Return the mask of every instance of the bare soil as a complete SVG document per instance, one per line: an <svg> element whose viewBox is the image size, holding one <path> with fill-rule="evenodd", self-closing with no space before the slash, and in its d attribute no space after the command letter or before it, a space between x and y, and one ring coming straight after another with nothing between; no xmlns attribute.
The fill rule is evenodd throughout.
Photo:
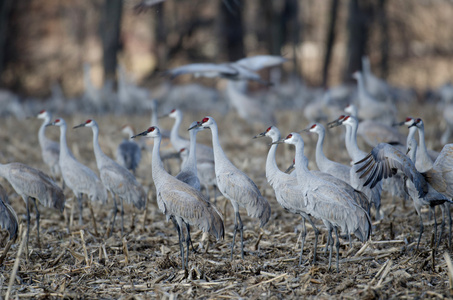
<svg viewBox="0 0 453 300"><path fill-rule="evenodd" d="M341 241L340 256L340 269L336 271L334 254L332 268L328 270L328 256L322 251L327 238L322 225L316 265L312 264L314 235L310 225L304 252L304 262L299 266L301 218L282 209L265 177L265 163L269 140L251 140L254 135L264 131L266 127L248 125L232 113L225 116L214 116L220 125L220 134L225 151L235 165L246 172L256 183L271 204L272 214L267 225L260 229L258 221L250 218L242 211L244 226L245 259L240 259L240 243L235 243L234 260L229 260L233 229L233 209L223 196L217 196L217 207L223 212L226 230L225 241L216 241L212 236L204 249L199 249L202 232L196 228L191 229L196 252L190 251L188 272L182 270L176 230L157 207L150 168L150 155L145 153L136 177L150 193L146 211L139 211L129 205L125 205L125 238L120 237L120 217L111 238L106 237L112 206L111 200L106 205L92 204L96 222L95 231L87 201L84 208L83 225L78 225L78 212L72 192L66 189L66 208L63 214L41 206L41 248L37 244L36 225L31 228L28 259L24 253L17 258L21 238L12 246L0 270L0 296L5 297L15 261L19 259L19 268L12 286L10 298L82 298L97 299L114 298L129 299L224 298L271 299L294 298L345 298L349 299L406 298L450 298L452 284L444 254L451 255L445 234L439 248L433 249L433 219L424 211L425 232L418 251L416 245L419 229L419 219L410 200L406 202L383 195L384 220L375 222L371 241L365 245L355 240L351 248L346 240ZM17 161L48 171L42 162L36 132L41 121L31 119L19 121L12 118L0 120L1 163ZM97 120L101 131L101 148L112 157L121 138L119 128L126 123L131 123L140 131L148 127L149 116L98 116ZM97 172L92 148L91 129L68 130L68 142L76 157ZM348 162L342 139L342 128L337 128L328 134L327 156L344 163ZM278 124L283 135L306 127L295 112L278 112ZM26 227L24 203L3 178L0 183L9 191L10 199L21 221L20 237ZM437 139L442 127L436 127L431 113L426 121L428 144L440 151ZM278 161L281 168L286 168L292 162L293 150L286 145L280 145ZM306 153L311 159L310 167L315 168L313 160L315 137L306 136ZM86 116L75 115L65 118L70 127L85 121ZM183 127L200 118L201 114L185 116ZM47 130L49 138L58 139L59 129L52 127ZM210 143L210 132L203 132L198 135L201 142ZM169 164L174 175L178 170L178 161L174 160ZM164 119L161 125L169 130L173 121ZM67 234L66 221L71 221L71 233ZM6 238L7 232L1 231L2 236ZM32 212L32 225L36 218ZM188 136L182 129L180 134ZM441 219L439 210L437 220Z"/></svg>

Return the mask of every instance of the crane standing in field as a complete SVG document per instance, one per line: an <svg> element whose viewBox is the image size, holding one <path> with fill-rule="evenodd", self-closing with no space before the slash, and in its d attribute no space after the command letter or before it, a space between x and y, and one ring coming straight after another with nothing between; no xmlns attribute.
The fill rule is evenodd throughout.
<svg viewBox="0 0 453 300"><path fill-rule="evenodd" d="M99 144L99 128L97 122L93 120L87 120L86 122L76 126L73 128L87 127L91 127L93 134L93 145L97 166L99 170L101 179L105 187L111 192L114 203L112 224L110 234L113 232L116 216L118 211L116 198L119 197L121 201L121 234L123 237L124 229L124 216L123 199L128 203L133 203L138 209L142 209L145 207L146 199L146 194L142 186L137 181L135 177L125 168L121 166L109 157L104 154Z"/></svg>
<svg viewBox="0 0 453 300"><path fill-rule="evenodd" d="M261 194L255 183L244 173L238 169L229 161L220 144L218 132L218 127L215 121L212 117L206 117L194 127L188 128L191 130L200 127L204 129L211 129L215 164L215 171L217 182L219 189L224 196L229 199L233 207L235 214L235 222L232 246L231 249L231 260L233 257L233 253L236 234L239 231L241 235L241 257L244 258L243 231L243 224L239 212L239 206L245 207L249 216L260 219L260 227L264 226L269 220L271 211L269 203Z"/></svg>
<svg viewBox="0 0 453 300"><path fill-rule="evenodd" d="M136 172L136 168L137 168L141 159L141 150L138 144L132 139L130 137L134 135L134 130L130 125L126 125L122 128L121 132L126 134L129 138L122 141L119 145L116 152L116 161L122 166L129 170L131 170L135 177Z"/></svg>
<svg viewBox="0 0 453 300"><path fill-rule="evenodd" d="M187 184L170 175L165 169L159 153L162 137L158 128L153 126L147 130L133 137L142 136L149 137L155 139L152 154L152 176L156 189L158 208L166 215L167 219L172 219L176 226L178 234L181 256L182 266L186 269L188 265L189 247L190 238L189 235L190 225L196 225L205 232L208 232L216 237L218 240L224 237L224 227L221 215L215 207L205 198L203 194ZM184 242L186 242L187 248L187 257L184 263ZM185 237L184 228L187 230L187 238Z"/></svg>
<svg viewBox="0 0 453 300"><path fill-rule="evenodd" d="M336 237L337 261L337 272L339 269L339 241L338 228L349 235L353 233L363 242L369 239L371 232L371 222L367 213L353 198L350 192L338 185L322 178L312 173L308 168L308 160L303 153L304 149L304 141L298 133L291 133L285 139L272 143L285 143L294 145L296 149L295 163L297 176L297 180L302 189L307 201L307 206L312 215L322 220L327 226L331 235L331 227L335 230ZM333 243L331 245L329 259L329 267L330 269ZM350 191L354 189L349 187ZM336 178L335 177L328 175L332 178Z"/></svg>
<svg viewBox="0 0 453 300"><path fill-rule="evenodd" d="M59 159L60 147L59 143L51 140L46 137L45 133L46 125L50 123L52 119L52 114L45 110L41 110L37 116L38 119L44 119L44 120L38 131L38 138L41 149L42 157L45 164L49 167L51 176L55 179L57 177L61 176L61 172L59 164ZM63 187L64 190L64 184Z"/></svg>
<svg viewBox="0 0 453 300"><path fill-rule="evenodd" d="M317 247L319 231L311 218L306 204L305 197L297 181L297 178L283 172L278 168L275 157L278 144L272 144L269 150L266 162L266 177L269 183L275 191L276 199L283 208L295 214L300 214L303 220L302 224L303 228L302 230L301 249L299 261L300 266L302 263L302 258L307 231L305 223L307 219L313 228L315 234L315 238L313 258L313 265L316 261ZM265 137L271 138L273 143L279 141L281 138L280 132L277 127L271 126L266 131L255 136L254 138Z"/></svg>
<svg viewBox="0 0 453 300"><path fill-rule="evenodd" d="M80 213L79 218L79 225L83 224L82 220L83 212L83 204L82 199L84 194L88 195L91 201L99 201L103 203L106 203L108 196L107 191L102 183L97 176L91 169L77 161L76 159L68 147L66 139L67 127L65 120L60 118L49 124L46 126L56 126L60 127L60 152L59 163L63 178L67 186L72 190L78 201Z"/></svg>
<svg viewBox="0 0 453 300"><path fill-rule="evenodd" d="M214 157L213 149L208 146L203 144L197 143L196 146L197 168L197 172L199 180L201 184L206 190L207 195L209 199L209 186L213 187L215 196L215 188L217 184L215 176ZM175 119L175 122L171 130L170 136L170 140L172 144L174 149L179 152L183 148L190 148L190 141L181 137L178 132L182 122L183 118L182 111L178 109L173 109L168 116Z"/></svg>
<svg viewBox="0 0 453 300"><path fill-rule="evenodd" d="M61 212L63 211L65 202L65 197L62 190L49 176L38 170L21 163L13 162L15 163L4 164L0 164L0 176L6 179L12 186L16 192L18 194L22 197L26 205L27 213L27 248L28 244L30 227L30 199L34 203L36 210L36 217L37 231L38 245L40 245L40 215L36 201L37 199L43 206L50 207L57 209Z"/></svg>

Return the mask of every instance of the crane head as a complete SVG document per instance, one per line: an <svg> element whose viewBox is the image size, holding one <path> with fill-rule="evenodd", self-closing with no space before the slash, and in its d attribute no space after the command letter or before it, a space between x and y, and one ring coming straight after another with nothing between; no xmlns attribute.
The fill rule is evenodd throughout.
<svg viewBox="0 0 453 300"><path fill-rule="evenodd" d="M206 116L206 117L202 119L202 121L197 123L197 125L190 128L188 129L190 130L196 128L206 129L211 127L212 126L216 126L216 123L212 117L208 116Z"/></svg>
<svg viewBox="0 0 453 300"><path fill-rule="evenodd" d="M404 121L397 123L393 124L393 126L400 126L404 125L409 126L413 125L413 124L415 120L415 119L411 117L407 117Z"/></svg>
<svg viewBox="0 0 453 300"><path fill-rule="evenodd" d="M330 122L327 124L329 128L337 127L338 126L342 125L342 124L346 117L345 115L341 115L339 118L331 122Z"/></svg>
<svg viewBox="0 0 453 300"><path fill-rule="evenodd" d="M139 136L151 137L154 138L160 136L160 131L157 126L154 126L150 127L145 131L131 137L131 138L135 138Z"/></svg>
<svg viewBox="0 0 453 300"><path fill-rule="evenodd" d="M89 119L88 121L87 119L87 121L83 123L73 127L73 129L75 129L81 127L92 127L96 126L96 124L94 120Z"/></svg>
<svg viewBox="0 0 453 300"><path fill-rule="evenodd" d="M263 132L259 134L254 136L253 139L260 138L260 137L264 137L271 131L273 126L271 126L267 128L266 131Z"/></svg>
<svg viewBox="0 0 453 300"><path fill-rule="evenodd" d="M38 113L37 118L40 119L46 119L49 115L49 114L46 110L42 110Z"/></svg>
<svg viewBox="0 0 453 300"><path fill-rule="evenodd" d="M62 126L66 124L64 120L62 119L56 119L55 121L46 125L46 127L49 126Z"/></svg>

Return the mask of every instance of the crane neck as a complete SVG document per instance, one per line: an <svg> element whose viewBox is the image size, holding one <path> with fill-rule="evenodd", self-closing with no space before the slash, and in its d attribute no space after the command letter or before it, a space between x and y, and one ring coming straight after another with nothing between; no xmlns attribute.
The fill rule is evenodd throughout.
<svg viewBox="0 0 453 300"><path fill-rule="evenodd" d="M151 115L150 126L154 126L158 127L158 121L157 104L156 105L155 101L152 102Z"/></svg>
<svg viewBox="0 0 453 300"><path fill-rule="evenodd" d="M357 141L357 135L358 123L356 122L351 123L353 124L347 124L346 126L347 130L345 143L348 154L352 160L354 162L355 162L361 159L367 154L363 152L363 151L359 149Z"/></svg>
<svg viewBox="0 0 453 300"><path fill-rule="evenodd" d="M212 140L213 150L215 162L215 166L217 167L217 161L220 161L229 162L229 161L220 144L220 143L217 124L214 125L210 127L210 128L212 135Z"/></svg>
<svg viewBox="0 0 453 300"><path fill-rule="evenodd" d="M325 155L323 151L323 146L325 138L325 131L324 129L319 132L318 133L318 138L316 148L316 153L315 157L317 165L319 170L321 170L323 165L325 165L325 163L329 161L327 157Z"/></svg>
<svg viewBox="0 0 453 300"><path fill-rule="evenodd" d="M187 141L179 136L179 129L182 122L182 118L181 114L177 114L175 118L175 121L173 126L171 130L170 137L171 142L177 151L184 147Z"/></svg>
<svg viewBox="0 0 453 300"><path fill-rule="evenodd" d="M60 162L66 157L70 156L72 157L73 156L67 144L66 136L67 130L67 126L66 124L62 124L61 126L60 124Z"/></svg>
<svg viewBox="0 0 453 300"><path fill-rule="evenodd" d="M287 175L287 174L281 171L278 167L276 161L276 152L278 145L279 144L272 144L269 150L266 162L266 177L270 185L273 186L273 184L279 175ZM279 134L272 137L272 142L276 142L277 141L281 138L280 134Z"/></svg>
<svg viewBox="0 0 453 300"><path fill-rule="evenodd" d="M416 163L416 156L417 148L417 144L414 138L412 138L413 142L411 143L408 141L408 145L411 144L413 145L409 150L409 153L408 151L407 156L411 159L414 164Z"/></svg>
<svg viewBox="0 0 453 300"><path fill-rule="evenodd" d="M167 174L167 176L170 176L165 169L162 161L160 155L160 147L162 138L160 134L158 136L154 138L154 142L152 154L152 177L157 189L161 182L165 181L165 179L161 177L163 174Z"/></svg>
<svg viewBox="0 0 453 300"><path fill-rule="evenodd" d="M418 128L419 140L419 147L418 151L427 159L431 161L432 161L430 157L428 156L428 152L427 147L425 141L425 134L424 127L423 124L421 128Z"/></svg>
<svg viewBox="0 0 453 300"><path fill-rule="evenodd" d="M41 147L43 147L48 139L47 138L45 135L46 125L51 122L51 117L48 115L47 115L40 127L38 133L38 139Z"/></svg>
<svg viewBox="0 0 453 300"><path fill-rule="evenodd" d="M196 158L196 134L197 134L196 130L191 130L190 133L190 138L189 155L185 165L185 168L192 170L196 173L194 174L197 175Z"/></svg>
<svg viewBox="0 0 453 300"><path fill-rule="evenodd" d="M306 156L304 154L304 146L303 142L299 141L295 144L296 151L295 152L295 162L297 178L298 182L301 186L305 186L305 182L308 178L312 176L309 169L308 168L308 160Z"/></svg>
<svg viewBox="0 0 453 300"><path fill-rule="evenodd" d="M99 141L99 129L97 125L92 127L93 137L93 147L97 165L98 169L101 169L103 161L107 157L103 152L100 146Z"/></svg>

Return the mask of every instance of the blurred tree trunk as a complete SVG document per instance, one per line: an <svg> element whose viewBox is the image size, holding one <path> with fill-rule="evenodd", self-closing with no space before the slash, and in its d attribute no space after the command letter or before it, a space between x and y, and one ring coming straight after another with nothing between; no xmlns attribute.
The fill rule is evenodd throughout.
<svg viewBox="0 0 453 300"><path fill-rule="evenodd" d="M101 35L103 47L103 58L104 80L114 80L115 78L117 63L117 56L120 46L120 29L123 3L122 0L105 0L101 23Z"/></svg>
<svg viewBox="0 0 453 300"><path fill-rule="evenodd" d="M164 9L164 3L160 3L155 6L156 7L155 22L155 28L157 60L157 70L163 70L168 67L167 62L168 58L167 53L168 55L168 47L166 39L167 35L167 29L164 17L165 12Z"/></svg>
<svg viewBox="0 0 453 300"><path fill-rule="evenodd" d="M361 58L366 52L366 47L368 39L369 25L373 18L373 5L372 1L368 1L350 0L348 7L348 15L347 28L348 36L346 56L346 65L343 73L342 80L344 82L352 82L351 74L356 71L361 69Z"/></svg>
<svg viewBox="0 0 453 300"><path fill-rule="evenodd" d="M299 10L299 5L297 0L287 0L285 7L283 12L282 21L285 25L284 26L285 30L288 34L287 41L291 43L293 51L293 72L297 75L301 74L298 69L297 48L300 42L300 26L298 18ZM281 47L280 49L278 54L281 54ZM285 53L282 54L285 55Z"/></svg>
<svg viewBox="0 0 453 300"><path fill-rule="evenodd" d="M227 52L229 61L235 61L245 57L244 44L243 37L244 39L244 34L242 16L242 10L243 6L242 1L230 1L236 3L231 3L229 8L223 1L219 1L220 6L221 22L220 30L221 34L224 38L222 45L220 49L224 48Z"/></svg>
<svg viewBox="0 0 453 300"><path fill-rule="evenodd" d="M329 25L328 26L327 37L326 50L324 58L322 74L322 86L326 88L328 81L328 73L331 60L332 52L333 47L335 39L335 29L338 12L338 6L339 0L331 0L330 7Z"/></svg>
<svg viewBox="0 0 453 300"><path fill-rule="evenodd" d="M268 52L273 55L280 55L280 50L286 35L283 29L284 24L283 23L282 4L285 4L286 1L274 0L264 0L263 5L265 12L265 18L267 26L268 26L267 30L268 35L266 40L267 44Z"/></svg>
<svg viewBox="0 0 453 300"><path fill-rule="evenodd" d="M386 6L387 0L379 0L378 8L379 14L379 24L381 32L381 42L380 46L381 50L381 57L380 74L382 78L387 78L388 74L389 66L388 64L389 60L389 41L388 20L386 10Z"/></svg>
<svg viewBox="0 0 453 300"><path fill-rule="evenodd" d="M7 54L7 48L9 43L7 43L8 37L9 20L10 14L12 10L13 4L17 1L11 0L2 0L0 3L0 84L1 82L2 74L5 69Z"/></svg>

